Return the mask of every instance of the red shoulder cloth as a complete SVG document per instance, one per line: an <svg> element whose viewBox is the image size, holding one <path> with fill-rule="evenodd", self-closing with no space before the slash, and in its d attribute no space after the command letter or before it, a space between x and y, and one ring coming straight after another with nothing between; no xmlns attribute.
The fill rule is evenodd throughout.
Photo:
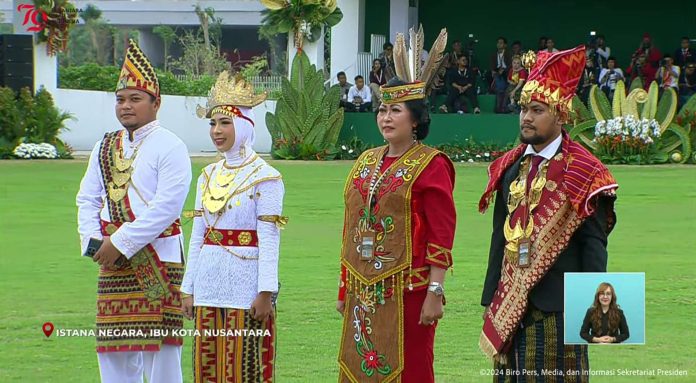
<svg viewBox="0 0 696 383"><path fill-rule="evenodd" d="M561 147L565 168L563 184L574 208L582 220L594 212L593 199L599 194L613 195L618 187L618 184L604 164L591 154L588 150L578 143L570 139L564 129L562 133L563 137ZM490 164L488 171L489 175L489 182L479 202L479 211L484 214L493 199L495 192L500 189L500 183L507 169L519 159L525 152L527 145L521 144Z"/></svg>

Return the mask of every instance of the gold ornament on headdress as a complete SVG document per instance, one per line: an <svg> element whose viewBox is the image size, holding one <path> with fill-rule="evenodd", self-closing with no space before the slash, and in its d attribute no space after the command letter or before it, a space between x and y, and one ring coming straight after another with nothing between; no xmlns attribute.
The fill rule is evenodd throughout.
<svg viewBox="0 0 696 383"><path fill-rule="evenodd" d="M537 58L536 54L533 50L528 50L528 51L522 54L521 59L522 65L528 70L526 71L530 71L533 66L535 65Z"/></svg>
<svg viewBox="0 0 696 383"><path fill-rule="evenodd" d="M396 103L416 99L424 99L429 92L435 77L442 63L444 50L447 42L447 32L445 27L441 30L432 47L427 61L421 67L421 54L423 50L424 38L422 24L417 31L411 27L409 31L409 49L406 48L405 38L402 33L397 34L393 52L396 75L407 84L392 87L384 86L380 88L382 95L382 102L386 104Z"/></svg>
<svg viewBox="0 0 696 383"><path fill-rule="evenodd" d="M256 95L252 84L248 82L240 76L231 77L229 71L223 71L218 77L215 84L209 91L207 103L205 107L197 105L197 114L199 118L208 118L212 115L214 110L218 109L223 112L229 109L237 109L233 107L246 107L251 108L265 101L267 97L267 91Z"/></svg>

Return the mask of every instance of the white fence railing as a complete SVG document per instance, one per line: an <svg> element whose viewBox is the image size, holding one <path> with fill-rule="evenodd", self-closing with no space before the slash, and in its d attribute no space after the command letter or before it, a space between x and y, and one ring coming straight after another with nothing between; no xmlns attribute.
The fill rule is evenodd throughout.
<svg viewBox="0 0 696 383"><path fill-rule="evenodd" d="M263 89L269 91L280 91L282 87L282 80L283 76L272 75L270 76L256 76L252 77L251 81L256 89ZM179 81L195 80L203 76L192 76L180 74L174 76Z"/></svg>
<svg viewBox="0 0 696 383"><path fill-rule="evenodd" d="M371 41L370 52L375 58L379 56L383 51L383 45L386 41L386 36L382 35L375 34L371 34Z"/></svg>

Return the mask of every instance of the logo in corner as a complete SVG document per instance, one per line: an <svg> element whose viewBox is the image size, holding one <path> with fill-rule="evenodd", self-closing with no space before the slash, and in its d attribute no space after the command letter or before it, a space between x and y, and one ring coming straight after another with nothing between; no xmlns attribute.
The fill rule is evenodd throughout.
<svg viewBox="0 0 696 383"><path fill-rule="evenodd" d="M22 25L30 24L26 31L33 32L40 32L45 28L48 17L47 13L33 5L27 4L21 4L17 7L17 11L21 13L26 11Z"/></svg>

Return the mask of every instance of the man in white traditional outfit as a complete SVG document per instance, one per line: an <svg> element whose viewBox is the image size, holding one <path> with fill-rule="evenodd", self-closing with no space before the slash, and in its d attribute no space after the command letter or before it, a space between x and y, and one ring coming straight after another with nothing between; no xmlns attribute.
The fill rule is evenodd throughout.
<svg viewBox="0 0 696 383"><path fill-rule="evenodd" d="M160 126L156 116L160 106L159 85L155 72L145 55L131 39L116 90L116 116L124 129L108 133L95 145L77 196L78 216L78 230L81 238L83 255L93 253L93 258L100 266L98 279L96 324L98 358L102 382L126 383L143 382L143 376L151 383L182 383L181 358L182 337L173 337L173 331L184 327L179 288L183 277L183 239L179 217L191 183L191 164L185 144L170 131ZM153 336L154 330L162 331L163 336Z"/></svg>
<svg viewBox="0 0 696 383"><path fill-rule="evenodd" d="M282 214L284 188L280 173L257 155L252 148L255 138L252 108L265 100L266 94L255 94L252 85L241 79L231 78L227 72L222 72L210 92L207 108L199 107L198 116L209 119L211 141L225 158L205 167L197 182L193 227L189 249L187 267L182 285L183 307L187 317L195 320L195 328L200 335L194 336L193 353L194 382L272 382L274 378L275 340L275 325L273 296L278 290L279 229L288 221Z"/></svg>

